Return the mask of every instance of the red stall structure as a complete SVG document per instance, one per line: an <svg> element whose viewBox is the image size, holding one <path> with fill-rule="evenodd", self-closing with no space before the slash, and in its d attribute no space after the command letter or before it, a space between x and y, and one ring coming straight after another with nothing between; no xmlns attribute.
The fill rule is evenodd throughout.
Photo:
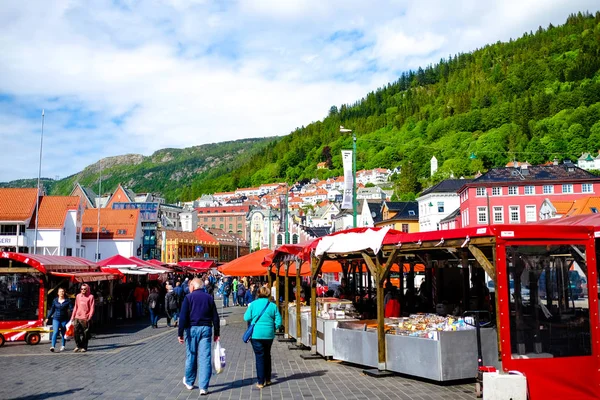
<svg viewBox="0 0 600 400"><path fill-rule="evenodd" d="M453 375L460 363L456 354L442 352L436 363L415 353L419 346L405 345L411 339L389 333L389 321L384 321L383 310L384 285L394 263L412 265L421 262L425 267L425 279L420 289L426 300L417 311L436 312L442 302L454 302L453 308L460 311L488 309L495 323L497 360L485 360L500 367L502 372L516 371L526 376L529 398L534 400L563 399L600 400L600 337L598 291L599 284L597 260L600 255L600 215L565 218L536 224L494 225L450 230L404 234L394 230L361 228L336 233L316 240L304 249L303 259L311 258L311 277L314 281L326 260L365 262L371 272L376 288L377 314L376 335L350 331L367 351L368 366L374 366L381 372L390 371L429 378L426 373L437 363L442 371L440 380L445 380L444 374ZM356 358L356 340L345 353ZM414 283L407 279L406 288L414 291ZM361 364L361 360L338 358L336 354L332 357ZM334 334L347 334L336 328ZM311 346L315 345L316 340L314 331ZM455 343L456 348L465 344Z"/></svg>
<svg viewBox="0 0 600 400"><path fill-rule="evenodd" d="M4 345L5 341L20 341L24 340L29 344L38 344L42 333L47 331L43 323L47 309L46 299L58 285L69 283L95 282L122 278L122 274L115 272L103 272L99 266L92 262L79 257L37 255L8 252L1 252L0 257L0 346Z"/></svg>

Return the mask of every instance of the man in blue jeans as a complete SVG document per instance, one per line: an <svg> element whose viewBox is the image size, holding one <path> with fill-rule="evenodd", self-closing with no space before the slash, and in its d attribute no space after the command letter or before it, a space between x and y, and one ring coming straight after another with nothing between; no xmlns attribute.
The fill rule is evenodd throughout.
<svg viewBox="0 0 600 400"><path fill-rule="evenodd" d="M213 297L202 290L204 284L201 279L195 278L189 283L190 294L186 296L182 304L179 318L178 339L179 343L186 343L186 351L185 374L183 378L183 383L188 390L192 390L199 367L198 385L200 389L200 395L208 395L208 386L212 374L211 355L211 336L215 342L219 340L220 332L220 320Z"/></svg>

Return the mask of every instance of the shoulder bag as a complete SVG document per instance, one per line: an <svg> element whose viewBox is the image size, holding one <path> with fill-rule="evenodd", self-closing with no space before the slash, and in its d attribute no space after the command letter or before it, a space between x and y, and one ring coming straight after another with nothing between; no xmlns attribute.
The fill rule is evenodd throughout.
<svg viewBox="0 0 600 400"><path fill-rule="evenodd" d="M246 343L249 341L252 336L253 330L255 325L262 316L270 304L270 301L267 301L267 303L256 320L252 323L249 326L245 332L243 336L243 342Z"/></svg>

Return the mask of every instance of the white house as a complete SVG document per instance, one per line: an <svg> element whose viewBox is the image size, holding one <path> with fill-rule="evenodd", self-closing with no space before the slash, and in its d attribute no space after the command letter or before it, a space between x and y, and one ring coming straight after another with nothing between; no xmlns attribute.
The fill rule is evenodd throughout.
<svg viewBox="0 0 600 400"><path fill-rule="evenodd" d="M190 210L185 210L179 214L179 218L181 230L185 232L193 232L197 229L199 220L198 215L198 211L194 209Z"/></svg>
<svg viewBox="0 0 600 400"><path fill-rule="evenodd" d="M600 151L598 151L598 155L595 157L591 154L587 152L582 153L582 155L578 159L577 166L582 169L587 170L600 170Z"/></svg>
<svg viewBox="0 0 600 400"><path fill-rule="evenodd" d="M339 213L340 209L335 203L329 203L324 206L319 208L315 211L314 215L307 217L307 226L312 227L323 227L332 225L332 218Z"/></svg>
<svg viewBox="0 0 600 400"><path fill-rule="evenodd" d="M38 228L37 231L37 254L49 255L72 256L83 257L84 250L81 239L81 219L83 212L83 206L78 196L40 196L39 213L37 219ZM27 230L27 236L31 239L32 247L31 252L33 252L33 242L35 239L35 222L36 218L35 211Z"/></svg>
<svg viewBox="0 0 600 400"><path fill-rule="evenodd" d="M448 216L460 206L460 199L457 192L462 186L470 181L465 179L447 179L423 191L420 196L416 199L419 206L419 230L422 232L440 230L440 221Z"/></svg>

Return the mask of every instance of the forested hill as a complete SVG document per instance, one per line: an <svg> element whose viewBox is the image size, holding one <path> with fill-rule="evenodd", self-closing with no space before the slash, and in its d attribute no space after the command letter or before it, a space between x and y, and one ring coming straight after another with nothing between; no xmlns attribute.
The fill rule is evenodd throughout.
<svg viewBox="0 0 600 400"><path fill-rule="evenodd" d="M600 13L571 15L563 26L540 27L516 40L488 45L471 53L459 54L401 75L398 80L369 94L352 105L332 106L328 118L298 129L277 142L273 142L247 164L226 175L205 180L192 190L192 197L205 193L258 185L262 183L327 177L342 174L341 149L352 149L351 135L338 133L340 125L353 129L357 136L357 169L403 166L403 172L396 183L398 190L406 196L419 191L429 175L429 161L433 155L438 159L440 168L433 181L450 176L468 176L495 166L502 166L512 159L540 163L556 158L576 160L583 151L597 152L600 148ZM332 165L330 170L317 170L316 164L326 160Z"/></svg>

